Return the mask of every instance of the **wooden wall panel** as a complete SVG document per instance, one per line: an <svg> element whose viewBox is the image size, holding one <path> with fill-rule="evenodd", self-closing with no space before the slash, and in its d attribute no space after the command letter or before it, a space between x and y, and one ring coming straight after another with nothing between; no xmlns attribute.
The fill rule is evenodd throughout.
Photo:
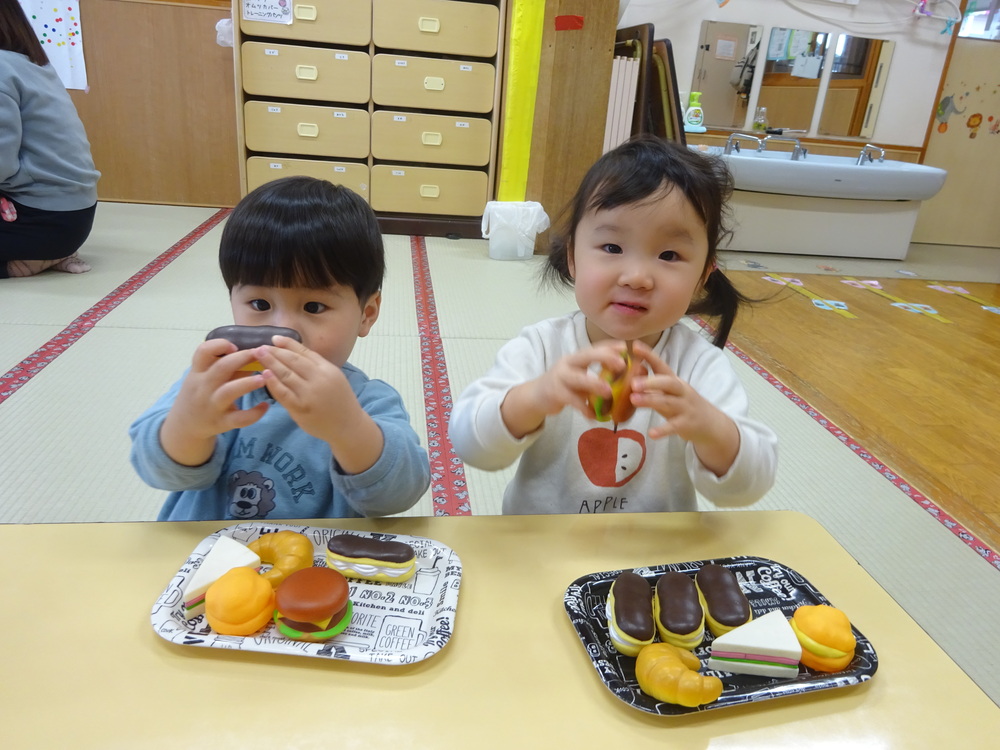
<svg viewBox="0 0 1000 750"><path fill-rule="evenodd" d="M541 54L526 194L526 200L540 202L554 222L574 194L586 171L602 155L618 9L618 4L599 0L558 0L546 2ZM557 17L582 16L583 28L557 31ZM539 236L535 250L545 249L546 232Z"/></svg>
<svg viewBox="0 0 1000 750"><path fill-rule="evenodd" d="M89 90L70 92L86 128L97 168L103 173L98 186L99 199L111 201L216 206L233 206L240 198L236 137L235 100L232 48L216 45L216 21L229 15L227 10L110 0L91 0L80 7Z"/></svg>

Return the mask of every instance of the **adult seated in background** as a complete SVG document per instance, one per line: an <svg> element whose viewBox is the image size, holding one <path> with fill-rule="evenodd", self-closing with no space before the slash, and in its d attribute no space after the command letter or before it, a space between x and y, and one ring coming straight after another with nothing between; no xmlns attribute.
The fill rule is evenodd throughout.
<svg viewBox="0 0 1000 750"><path fill-rule="evenodd" d="M0 278L34 275L48 268L78 274L91 269L76 253L90 234L96 209L99 172L95 169L86 133L70 97L42 47L17 0L1 0L0 5Z"/></svg>

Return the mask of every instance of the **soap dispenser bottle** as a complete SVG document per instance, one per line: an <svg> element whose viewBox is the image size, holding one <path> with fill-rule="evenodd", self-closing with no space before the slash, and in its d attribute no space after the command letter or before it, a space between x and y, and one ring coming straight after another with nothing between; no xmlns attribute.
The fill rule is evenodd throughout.
<svg viewBox="0 0 1000 750"><path fill-rule="evenodd" d="M689 105L684 116L684 128L685 132L694 133L703 133L707 131L704 125L704 114L700 102L701 92L691 92L690 95Z"/></svg>
<svg viewBox="0 0 1000 750"><path fill-rule="evenodd" d="M752 126L752 130L757 133L766 133L769 127L766 107L761 106L757 107Z"/></svg>

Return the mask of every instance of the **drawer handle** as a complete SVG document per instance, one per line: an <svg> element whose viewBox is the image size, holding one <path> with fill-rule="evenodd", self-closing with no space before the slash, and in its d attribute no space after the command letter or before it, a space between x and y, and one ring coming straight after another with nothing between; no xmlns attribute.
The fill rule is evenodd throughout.
<svg viewBox="0 0 1000 750"><path fill-rule="evenodd" d="M440 189L438 185L422 184L419 189L420 196L426 198L438 198L440 194Z"/></svg>
<svg viewBox="0 0 1000 750"><path fill-rule="evenodd" d="M319 136L319 125L312 123L301 122L297 124L297 132L299 136L314 138Z"/></svg>
<svg viewBox="0 0 1000 750"><path fill-rule="evenodd" d="M424 86L426 90L440 91L445 89L445 79L441 77L431 76L427 76L424 80Z"/></svg>
<svg viewBox="0 0 1000 750"><path fill-rule="evenodd" d="M295 70L295 77L301 80L317 80L318 76L318 70L316 66L306 65L296 65Z"/></svg>
<svg viewBox="0 0 1000 750"><path fill-rule="evenodd" d="M421 32L434 33L438 33L440 30L440 21L438 18L428 17L419 17L418 22L418 28Z"/></svg>
<svg viewBox="0 0 1000 750"><path fill-rule="evenodd" d="M441 132L424 131L421 135L421 141L424 145L433 146L440 146L443 140Z"/></svg>
<svg viewBox="0 0 1000 750"><path fill-rule="evenodd" d="M317 8L313 5L300 5L296 4L294 7L294 17L301 20L315 21L317 17Z"/></svg>

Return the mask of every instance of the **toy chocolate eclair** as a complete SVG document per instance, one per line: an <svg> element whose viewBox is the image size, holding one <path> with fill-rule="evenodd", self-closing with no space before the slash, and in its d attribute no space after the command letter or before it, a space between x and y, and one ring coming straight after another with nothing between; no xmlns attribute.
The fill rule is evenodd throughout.
<svg viewBox="0 0 1000 750"><path fill-rule="evenodd" d="M705 619L704 609L693 579L684 573L669 571L660 576L655 585L653 606L654 618L661 640L679 648L693 650L702 643L704 637Z"/></svg>
<svg viewBox="0 0 1000 750"><path fill-rule="evenodd" d="M711 562L702 566L694 577L709 628L713 635L718 636L752 619L752 612L748 599L742 591L735 574L728 568Z"/></svg>
<svg viewBox="0 0 1000 750"><path fill-rule="evenodd" d="M416 560L414 548L402 542L342 533L332 536L327 545L326 559L328 567L337 570L347 577L380 582L402 582L410 579L416 573Z"/></svg>
<svg viewBox="0 0 1000 750"><path fill-rule="evenodd" d="M636 656L643 647L653 642L656 631L653 619L652 598L652 589L646 580L634 572L627 571L620 574L611 585L606 606L609 633L613 645L620 652L628 656Z"/></svg>
<svg viewBox="0 0 1000 750"><path fill-rule="evenodd" d="M263 345L271 345L274 335L282 335L293 339L300 343L302 342L301 335L293 329L275 326L260 326L226 325L214 329L207 334L206 340L222 338L234 343L239 350L251 349ZM264 369L260 362L254 361L240 369L244 371L259 371Z"/></svg>

